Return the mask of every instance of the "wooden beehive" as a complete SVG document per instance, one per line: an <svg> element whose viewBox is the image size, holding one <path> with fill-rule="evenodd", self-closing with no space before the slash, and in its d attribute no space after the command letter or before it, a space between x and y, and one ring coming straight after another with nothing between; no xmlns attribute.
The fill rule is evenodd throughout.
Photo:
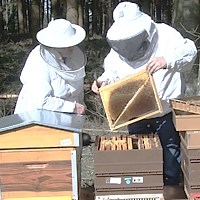
<svg viewBox="0 0 200 200"><path fill-rule="evenodd" d="M173 120L176 130L180 132L181 144L181 168L183 172L184 178L184 190L189 200L190 199L195 199L192 197L195 193L200 196L200 146L199 142L200 136L200 96L192 96L190 97L186 97L179 99L170 99L170 103L173 110Z"/></svg>
<svg viewBox="0 0 200 200"><path fill-rule="evenodd" d="M172 114L173 112L173 120L175 127L177 131L191 131L200 130L200 122L199 124L200 118L200 97L198 96L193 96L191 97L187 97L180 99L170 99L170 102L171 106L173 109Z"/></svg>
<svg viewBox="0 0 200 200"><path fill-rule="evenodd" d="M199 141L200 137L200 131L185 131L187 132L182 132L180 133L181 143L181 156L182 154L181 162L181 166L184 176L184 188L185 192L189 198L192 194L197 193L200 195L200 147Z"/></svg>
<svg viewBox="0 0 200 200"><path fill-rule="evenodd" d="M162 112L162 109L159 97L158 96L153 78L146 70L142 70L137 73L133 75L124 78L109 85L100 88L100 94L102 101L106 114L111 131L112 130L125 126L129 124L140 120L154 115L158 113Z"/></svg>
<svg viewBox="0 0 200 200"><path fill-rule="evenodd" d="M160 142L157 136L152 134L153 135L123 136L102 136L97 138L94 153L94 167L95 179L94 183L96 196L109 195L151 194L159 194L163 192L163 165L162 150Z"/></svg>
<svg viewBox="0 0 200 200"><path fill-rule="evenodd" d="M172 108L176 110L185 111L183 112L188 112L196 114L200 114L200 97L198 96L194 96L190 97L186 97L179 99L170 99L170 103Z"/></svg>
<svg viewBox="0 0 200 200"><path fill-rule="evenodd" d="M41 110L25 113L12 115L0 118L0 175L1 197L2 200L45 200L52 199L78 200L79 194L81 173L80 171L82 144L82 128L84 121L84 117L73 114L68 114L52 112L50 111Z"/></svg>

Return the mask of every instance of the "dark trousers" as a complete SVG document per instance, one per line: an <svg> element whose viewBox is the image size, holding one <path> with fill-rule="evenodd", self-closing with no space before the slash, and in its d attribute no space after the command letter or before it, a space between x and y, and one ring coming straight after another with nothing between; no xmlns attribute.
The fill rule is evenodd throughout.
<svg viewBox="0 0 200 200"><path fill-rule="evenodd" d="M172 113L169 113L162 117L155 118L149 119L145 119L129 125L128 124L128 128L129 134L152 134L157 133L159 137L163 150L163 156L164 164L163 168L164 178L164 184L167 185L177 185L179 184L180 174L180 140L179 134L175 129L172 119Z"/></svg>

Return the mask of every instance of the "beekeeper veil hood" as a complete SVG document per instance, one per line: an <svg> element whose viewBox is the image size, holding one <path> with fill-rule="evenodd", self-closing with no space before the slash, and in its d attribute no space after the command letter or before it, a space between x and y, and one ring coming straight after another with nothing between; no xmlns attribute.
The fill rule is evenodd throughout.
<svg viewBox="0 0 200 200"><path fill-rule="evenodd" d="M114 50L127 60L132 61L146 57L149 57L152 53L155 46L157 42L158 37L157 30L155 24L151 18L147 15L140 11L139 7L137 4L129 2L123 2L118 4L118 5L113 12L113 16L114 22L110 28L107 33L107 40L112 49Z"/></svg>

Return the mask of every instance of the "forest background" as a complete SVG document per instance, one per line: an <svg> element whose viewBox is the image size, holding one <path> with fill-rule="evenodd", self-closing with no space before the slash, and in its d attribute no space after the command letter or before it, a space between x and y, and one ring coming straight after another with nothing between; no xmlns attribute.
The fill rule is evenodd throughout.
<svg viewBox="0 0 200 200"><path fill-rule="evenodd" d="M92 119L105 120L105 114L100 101L91 91L91 84L93 81L95 73L100 73L103 60L109 50L105 37L108 29L113 22L112 15L112 11L121 0L0 0L0 117L7 115L12 114L15 106L16 100L22 85L19 79L20 74L27 56L30 51L37 43L35 36L40 29L46 27L49 21L53 18L65 18L73 23L78 24L86 30L87 36L83 44L88 58L88 63L86 68L85 91L85 96L87 107L87 114ZM131 0L140 6L141 10L148 14L157 22L164 22L174 27L181 32L182 35L191 39L195 42L199 53L200 45L200 0ZM200 91L200 78L199 55L191 73L186 74L187 86L187 96L199 95Z"/></svg>

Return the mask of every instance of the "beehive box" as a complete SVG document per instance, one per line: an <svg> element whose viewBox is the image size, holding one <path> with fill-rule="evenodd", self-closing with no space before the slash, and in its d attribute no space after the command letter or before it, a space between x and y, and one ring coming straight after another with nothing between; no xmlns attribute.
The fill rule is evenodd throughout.
<svg viewBox="0 0 200 200"><path fill-rule="evenodd" d="M200 130L198 131L181 131L180 134L181 141L187 149L200 149Z"/></svg>
<svg viewBox="0 0 200 200"><path fill-rule="evenodd" d="M200 96L193 96L189 97L185 97L180 99L170 99L170 103L173 109L182 111L187 112L188 112L196 114L200 114Z"/></svg>
<svg viewBox="0 0 200 200"><path fill-rule="evenodd" d="M111 130L114 130L140 120L154 115L158 113L162 112L162 109L153 78L146 70L142 70L137 73L133 75L126 77L111 84L101 87L100 92L101 99L105 110L109 125ZM148 99L148 104L147 102Z"/></svg>
<svg viewBox="0 0 200 200"><path fill-rule="evenodd" d="M181 140L181 152L182 156L181 161L181 166L184 176L184 188L185 192L189 198L192 194L199 192L200 195L200 148L194 148L200 145L196 145L196 140L194 143L194 138L198 138L199 137L197 133L187 132L185 132L180 134Z"/></svg>
<svg viewBox="0 0 200 200"><path fill-rule="evenodd" d="M172 111L173 115L173 122L175 127L177 131L193 131L198 130L196 131L200 130L200 116L199 114L195 114L187 112L176 110L174 110Z"/></svg>
<svg viewBox="0 0 200 200"><path fill-rule="evenodd" d="M101 197L106 195L110 195L151 194L162 194L163 190L163 164L162 149L159 140L157 136L152 134L153 135L125 136L102 136L97 138L94 151L94 168L95 178L94 182L95 188L95 196Z"/></svg>
<svg viewBox="0 0 200 200"><path fill-rule="evenodd" d="M1 200L58 200L56 199L63 200L78 200L79 194L81 176L80 169L81 166L82 136L81 132L85 117L72 114L59 113L48 111L33 111L35 112L17 114L0 118L0 174Z"/></svg>
<svg viewBox="0 0 200 200"><path fill-rule="evenodd" d="M200 122L199 124L200 118L200 97L198 96L194 96L192 97L187 97L180 99L170 99L170 104L173 109L172 114L173 112L173 122L177 131L191 131L200 130Z"/></svg>

